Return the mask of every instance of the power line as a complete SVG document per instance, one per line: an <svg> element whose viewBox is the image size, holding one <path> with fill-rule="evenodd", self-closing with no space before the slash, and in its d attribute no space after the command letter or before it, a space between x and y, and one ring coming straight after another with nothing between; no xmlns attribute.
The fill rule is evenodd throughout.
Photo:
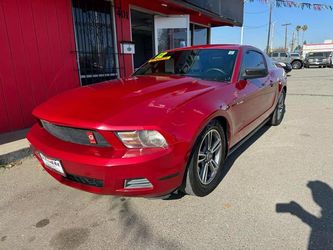
<svg viewBox="0 0 333 250"><path fill-rule="evenodd" d="M265 25L255 26L245 26L245 25L242 27L249 29L256 29L263 28L268 26L268 24L263 24Z"/></svg>
<svg viewBox="0 0 333 250"><path fill-rule="evenodd" d="M261 14L266 13L269 11L267 10L263 10L265 11L251 12L243 12L246 14Z"/></svg>

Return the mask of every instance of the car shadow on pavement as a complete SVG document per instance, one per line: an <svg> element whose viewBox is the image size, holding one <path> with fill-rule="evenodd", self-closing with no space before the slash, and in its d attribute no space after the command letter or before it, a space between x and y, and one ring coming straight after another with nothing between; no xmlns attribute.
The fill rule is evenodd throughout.
<svg viewBox="0 0 333 250"><path fill-rule="evenodd" d="M321 181L309 181L307 186L311 191L313 199L316 204L321 207L321 216L317 217L307 211L300 205L296 202L292 201L288 203L282 203L276 204L276 213L289 213L297 217L301 220L306 224L311 227L311 233L308 244L308 249L333 249L333 191L331 187L327 184Z"/></svg>
<svg viewBox="0 0 333 250"><path fill-rule="evenodd" d="M123 243L125 241L129 241L127 242L136 247L133 248L145 249L149 246L158 246L158 248L169 249L175 250L184 248L181 243L164 237L164 236L157 234L154 230L150 225L148 221L137 213L135 208L132 203L130 198L120 197L110 197L110 205L109 212L112 212L113 216L118 213L118 221L120 222L121 228L119 241Z"/></svg>
<svg viewBox="0 0 333 250"><path fill-rule="evenodd" d="M234 152L228 156L224 164L222 172L222 177L220 182L223 181L223 180L230 170L234 164L237 159L252 145L263 135L272 127L270 126L266 125L261 128L253 135L240 146Z"/></svg>

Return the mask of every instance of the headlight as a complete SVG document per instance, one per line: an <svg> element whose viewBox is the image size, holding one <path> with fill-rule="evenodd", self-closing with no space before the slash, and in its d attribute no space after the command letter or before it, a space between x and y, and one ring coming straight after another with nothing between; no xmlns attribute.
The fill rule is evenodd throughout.
<svg viewBox="0 0 333 250"><path fill-rule="evenodd" d="M128 131L116 132L116 133L120 139L127 148L163 148L168 146L168 145L165 139L158 131L152 130L140 130L136 131Z"/></svg>

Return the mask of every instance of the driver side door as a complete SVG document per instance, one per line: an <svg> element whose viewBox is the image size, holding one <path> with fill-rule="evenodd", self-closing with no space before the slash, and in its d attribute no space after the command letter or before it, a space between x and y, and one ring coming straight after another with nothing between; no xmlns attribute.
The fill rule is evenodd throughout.
<svg viewBox="0 0 333 250"><path fill-rule="evenodd" d="M244 81L247 83L241 88L236 88L236 97L234 101L233 110L237 115L239 121L237 125L236 131L240 140L258 126L258 119L267 111L269 104L267 101L267 94L265 90L267 85L270 81L266 60L264 56L261 52L254 50L248 50L244 52L243 57L242 64L240 72L239 79ZM245 80L242 76L244 75L246 69L263 70L267 70L267 75L262 77L254 78Z"/></svg>

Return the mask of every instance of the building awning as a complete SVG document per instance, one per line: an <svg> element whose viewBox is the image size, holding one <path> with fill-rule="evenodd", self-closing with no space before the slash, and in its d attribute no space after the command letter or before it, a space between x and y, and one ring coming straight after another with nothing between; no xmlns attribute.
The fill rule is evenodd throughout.
<svg viewBox="0 0 333 250"><path fill-rule="evenodd" d="M242 26L243 24L244 0L168 0L166 1L175 4L179 6L182 6L190 10L196 11L207 17L211 19L212 26Z"/></svg>

